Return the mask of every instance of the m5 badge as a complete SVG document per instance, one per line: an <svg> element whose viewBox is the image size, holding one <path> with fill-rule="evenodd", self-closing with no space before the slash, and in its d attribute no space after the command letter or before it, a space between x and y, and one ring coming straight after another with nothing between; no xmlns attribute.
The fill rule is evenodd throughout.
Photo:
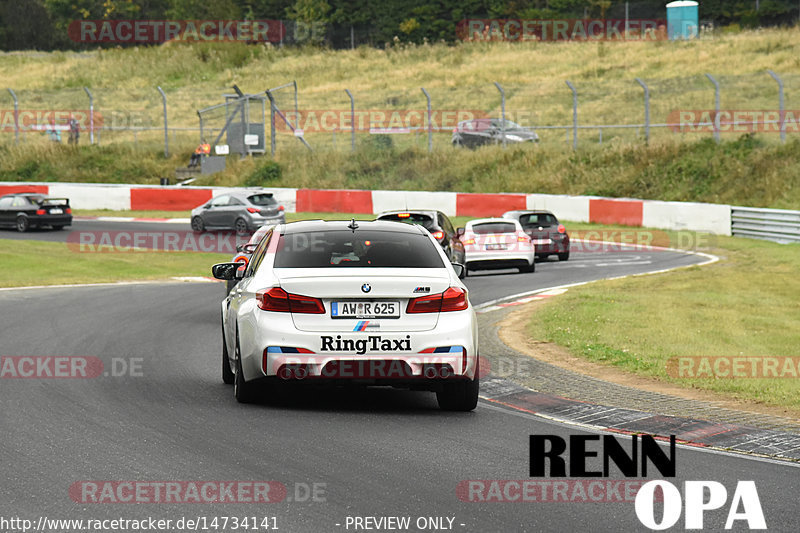
<svg viewBox="0 0 800 533"><path fill-rule="evenodd" d="M413 293L430 293L430 287L423 286L419 286L414 289Z"/></svg>

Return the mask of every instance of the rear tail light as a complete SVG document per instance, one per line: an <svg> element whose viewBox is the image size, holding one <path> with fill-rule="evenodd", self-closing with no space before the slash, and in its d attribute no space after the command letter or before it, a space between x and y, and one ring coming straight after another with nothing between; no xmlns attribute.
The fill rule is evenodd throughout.
<svg viewBox="0 0 800 533"><path fill-rule="evenodd" d="M444 237L444 232L442 231L434 231L432 234L434 238L438 240L442 240Z"/></svg>
<svg viewBox="0 0 800 533"><path fill-rule="evenodd" d="M526 234L523 232L519 232L517 235L517 242L530 242L531 238Z"/></svg>
<svg viewBox="0 0 800 533"><path fill-rule="evenodd" d="M456 287L450 287L443 293L441 312L466 310L468 306L468 303L466 293L463 289Z"/></svg>
<svg viewBox="0 0 800 533"><path fill-rule="evenodd" d="M559 224L558 228L558 232L563 234L566 231L564 226L563 224Z"/></svg>
<svg viewBox="0 0 800 533"><path fill-rule="evenodd" d="M283 205L281 205L278 207L278 211L280 212L283 212L285 209Z"/></svg>
<svg viewBox="0 0 800 533"><path fill-rule="evenodd" d="M267 311L296 313L301 314L324 314L325 310L321 300L316 298L300 295L288 293L279 287L261 290L256 293L259 308Z"/></svg>
<svg viewBox="0 0 800 533"><path fill-rule="evenodd" d="M37 208L36 215L44 215L46 214L46 210L42 209L38 209Z"/></svg>
<svg viewBox="0 0 800 533"><path fill-rule="evenodd" d="M259 213L260 211L259 209L251 207L247 207L247 211L252 214Z"/></svg>
<svg viewBox="0 0 800 533"><path fill-rule="evenodd" d="M409 314L422 313L434 313L441 312L458 311L467 309L468 303L466 293L463 289L456 287L450 287L443 293L425 296L413 299L409 301L406 312Z"/></svg>
<svg viewBox="0 0 800 533"><path fill-rule="evenodd" d="M67 207L65 211L67 215L72 213L71 208Z"/></svg>

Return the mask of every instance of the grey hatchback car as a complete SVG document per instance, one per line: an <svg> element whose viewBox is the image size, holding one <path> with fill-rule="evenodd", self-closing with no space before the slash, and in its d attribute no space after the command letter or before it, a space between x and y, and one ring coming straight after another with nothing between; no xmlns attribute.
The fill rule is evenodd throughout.
<svg viewBox="0 0 800 533"><path fill-rule="evenodd" d="M191 223L192 230L199 232L210 230L233 230L240 236L254 231L265 224L276 224L285 223L285 216L284 207L278 204L272 192L242 193L235 192L219 195L202 205L192 210Z"/></svg>

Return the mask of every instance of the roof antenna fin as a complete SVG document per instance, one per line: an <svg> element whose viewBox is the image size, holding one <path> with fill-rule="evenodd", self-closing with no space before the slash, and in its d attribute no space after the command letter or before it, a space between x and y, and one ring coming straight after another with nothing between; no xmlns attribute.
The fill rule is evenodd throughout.
<svg viewBox="0 0 800 533"><path fill-rule="evenodd" d="M347 227L352 230L353 234L358 227L359 227L354 218L352 218L350 223Z"/></svg>

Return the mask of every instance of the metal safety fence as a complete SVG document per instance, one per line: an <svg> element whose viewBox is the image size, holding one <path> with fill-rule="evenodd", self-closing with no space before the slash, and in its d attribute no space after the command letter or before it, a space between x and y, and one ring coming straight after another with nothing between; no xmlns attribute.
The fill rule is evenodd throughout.
<svg viewBox="0 0 800 533"><path fill-rule="evenodd" d="M332 90L305 89L294 81L249 95L265 98L266 112L258 105L242 134L262 123L265 138L259 138L259 148L269 155L286 150L314 150L353 151L360 147L391 148L416 148L431 151L453 148L454 132L462 122L477 119L495 120L501 128L489 142L507 146L521 143L510 131L518 126L535 132L539 144L576 149L585 145L613 143L641 143L712 138L718 142L753 133L778 144L800 133L800 74L780 74L771 70L738 76L707 75L660 79L648 78L621 79L589 65L581 77L520 85L504 80L472 86L451 85L445 80L433 79L423 87L350 87ZM19 144L52 140L55 132L67 133L73 120L78 123L78 144L127 144L136 150L162 148L165 153L190 150L204 138L216 139L230 115L229 88L144 88L124 89L84 87L58 90L7 90L7 106L0 105L0 143Z"/></svg>
<svg viewBox="0 0 800 533"><path fill-rule="evenodd" d="M735 236L758 238L783 243L800 242L800 211L743 207L731 206L731 233Z"/></svg>

